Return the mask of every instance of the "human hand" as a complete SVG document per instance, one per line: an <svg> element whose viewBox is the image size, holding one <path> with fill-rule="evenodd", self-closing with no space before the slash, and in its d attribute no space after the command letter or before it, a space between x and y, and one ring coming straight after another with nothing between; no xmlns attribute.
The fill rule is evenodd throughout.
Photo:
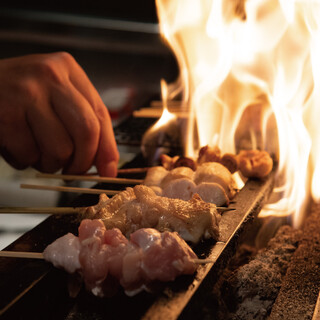
<svg viewBox="0 0 320 320"><path fill-rule="evenodd" d="M49 54L39 54L0 60L0 152L9 164L18 169L23 169L30 166L42 172L54 172L62 168L64 173L75 174L84 173L94 164L101 176L116 176L119 156L114 136L111 120L107 109L96 90L88 78L84 71L70 54L63 52Z"/></svg>

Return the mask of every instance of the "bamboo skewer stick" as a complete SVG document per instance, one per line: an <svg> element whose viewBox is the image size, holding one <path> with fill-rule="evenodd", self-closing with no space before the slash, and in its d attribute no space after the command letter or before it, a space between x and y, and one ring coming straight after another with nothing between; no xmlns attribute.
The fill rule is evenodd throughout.
<svg viewBox="0 0 320 320"><path fill-rule="evenodd" d="M220 213L223 212L237 210L235 208L223 207L216 207L216 208Z"/></svg>
<svg viewBox="0 0 320 320"><path fill-rule="evenodd" d="M6 257L21 258L25 258L40 259L44 259L43 254L44 253L36 252L32 252L14 251L0 251L0 257Z"/></svg>
<svg viewBox="0 0 320 320"><path fill-rule="evenodd" d="M149 167L143 167L141 168L128 168L118 169L117 172L120 173L142 173L146 172L151 168Z"/></svg>
<svg viewBox="0 0 320 320"><path fill-rule="evenodd" d="M145 110L138 110L133 112L133 116L137 118L160 118L162 114L162 112L161 110L157 111L156 109L151 110L147 110L147 109ZM181 118L188 118L190 115L190 113L182 111L179 111L174 113L176 117Z"/></svg>
<svg viewBox="0 0 320 320"><path fill-rule="evenodd" d="M215 263L215 260L209 259L193 259L194 263L199 264Z"/></svg>
<svg viewBox="0 0 320 320"><path fill-rule="evenodd" d="M40 178L54 179L73 180L89 181L98 182L110 183L123 184L140 184L144 181L140 179L116 178L113 178L103 177L88 175L74 175L56 174L52 174L38 173L36 176Z"/></svg>
<svg viewBox="0 0 320 320"><path fill-rule="evenodd" d="M82 212L80 211L84 209L80 207L0 207L0 214L2 213L15 214L23 213L40 214L54 214L58 215L77 214Z"/></svg>
<svg viewBox="0 0 320 320"><path fill-rule="evenodd" d="M182 101L173 100L171 101L166 101L168 109L175 108L185 108L186 104L186 103ZM157 100L152 100L150 104L150 108L163 108L163 101Z"/></svg>
<svg viewBox="0 0 320 320"><path fill-rule="evenodd" d="M128 168L118 169L117 172L119 174L130 174L141 173L145 173L152 167L142 167L140 168ZM96 172L91 172L83 175L83 176L87 177L94 176L98 176L98 173ZM120 179L122 178L118 178L116 179Z"/></svg>
<svg viewBox="0 0 320 320"><path fill-rule="evenodd" d="M40 259L44 259L43 253L38 252L34 252L16 251L0 251L0 257L22 258ZM193 259L194 263L198 264L202 264L213 263L216 261L209 259Z"/></svg>
<svg viewBox="0 0 320 320"><path fill-rule="evenodd" d="M34 185L30 184L21 184L20 187L24 189L48 190L51 191L67 192L76 193L98 194L104 193L111 196L118 194L120 191L113 190L99 189L84 188L76 187L55 186Z"/></svg>

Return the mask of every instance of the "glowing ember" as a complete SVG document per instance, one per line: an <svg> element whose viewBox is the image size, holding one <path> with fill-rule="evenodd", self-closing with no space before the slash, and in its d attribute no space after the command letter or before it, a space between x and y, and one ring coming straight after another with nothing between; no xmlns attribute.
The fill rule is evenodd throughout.
<svg viewBox="0 0 320 320"><path fill-rule="evenodd" d="M315 0L211 0L156 0L161 31L162 35L175 52L180 68L180 78L171 86L170 98L174 98L173 92L182 95L184 104L189 105L190 113L185 152L187 156L194 156L200 147L206 145L218 145L223 152L237 152L241 149L257 148L266 150L279 160L277 175L277 187L272 197L272 203L265 206L262 214L292 215L294 224L299 225L311 188L314 199L320 199L320 140L318 120L320 116L319 96L320 92L320 34L319 30L320 12L320 2ZM194 136L200 139L194 144Z"/></svg>

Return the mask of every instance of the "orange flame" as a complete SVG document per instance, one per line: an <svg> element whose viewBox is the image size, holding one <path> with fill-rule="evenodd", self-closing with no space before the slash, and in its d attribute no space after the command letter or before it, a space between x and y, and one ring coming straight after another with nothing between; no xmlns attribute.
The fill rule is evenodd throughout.
<svg viewBox="0 0 320 320"><path fill-rule="evenodd" d="M155 164L162 153L166 153L167 149L160 146L167 143L166 139L170 137L172 141L176 140L180 137L177 128L177 116L170 112L169 112L167 104L169 91L169 87L163 78L161 81L161 88L163 107L161 116L155 124L147 130L142 138L141 147L142 154L147 158L150 165Z"/></svg>
<svg viewBox="0 0 320 320"><path fill-rule="evenodd" d="M180 77L170 91L182 94L184 104L189 105L190 113L185 154L193 157L201 146L217 144L223 152L236 152L243 148L257 148L266 150L279 160L276 182L277 186L272 197L272 202L265 206L262 214L291 215L295 225L299 227L310 193L316 201L320 199L320 127L317 121L320 117L320 34L319 30L320 2L316 0L192 0L156 0L161 33L176 54L180 69ZM194 144L194 135L199 136L199 144Z"/></svg>
<svg viewBox="0 0 320 320"><path fill-rule="evenodd" d="M176 119L176 116L173 114L169 112L167 104L168 98L168 88L167 84L164 79L161 79L161 92L163 105L163 109L162 114L158 121L156 122L152 128L152 130L156 130L162 127L168 123L169 122Z"/></svg>

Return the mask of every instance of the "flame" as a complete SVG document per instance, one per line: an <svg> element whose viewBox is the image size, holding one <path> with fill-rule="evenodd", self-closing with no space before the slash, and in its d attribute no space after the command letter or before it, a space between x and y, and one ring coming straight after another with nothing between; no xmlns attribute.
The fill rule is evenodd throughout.
<svg viewBox="0 0 320 320"><path fill-rule="evenodd" d="M320 1L312 0L156 0L161 33L164 39L175 53L180 69L180 78L172 85L171 92L182 95L184 104L188 105L190 112L185 150L186 156L194 156L200 147L207 144L219 146L223 152L236 152L243 148L257 148L266 150L278 160L276 187L269 203L262 211L262 215L290 215L295 226L300 226L310 195L317 202L320 197L320 127L317 122L320 117L320 34L319 28L320 10ZM198 143L194 143L194 135L199 137Z"/></svg>
<svg viewBox="0 0 320 320"><path fill-rule="evenodd" d="M156 122L152 128L152 130L157 130L166 125L167 123L176 119L176 117L173 113L169 112L167 104L168 98L168 87L166 81L163 79L162 78L160 83L161 85L161 91L163 106L163 110L161 116L157 122Z"/></svg>
<svg viewBox="0 0 320 320"><path fill-rule="evenodd" d="M171 87L167 85L166 81L163 78L161 81L161 92L162 96L163 108L161 116L155 124L147 130L142 138L141 150L143 155L149 161L149 165L153 165L157 164L160 157L162 153L166 153L170 150L164 146L177 141L175 140L180 140L180 137L178 128L177 116L170 112L169 112L167 104L168 99L168 95L173 93L170 90Z"/></svg>

